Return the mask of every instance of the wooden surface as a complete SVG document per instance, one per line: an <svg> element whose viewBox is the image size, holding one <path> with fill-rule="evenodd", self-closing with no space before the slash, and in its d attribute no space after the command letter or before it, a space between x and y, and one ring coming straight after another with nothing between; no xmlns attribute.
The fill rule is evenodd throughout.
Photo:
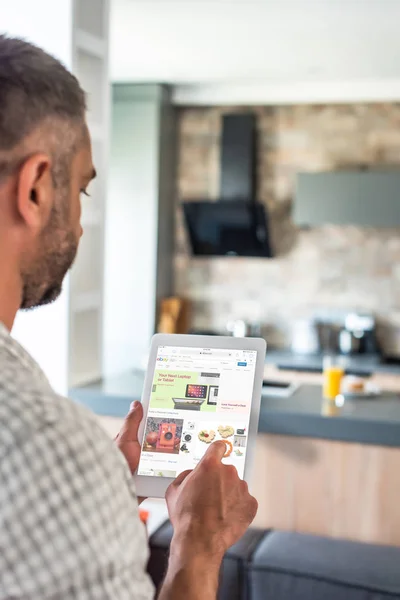
<svg viewBox="0 0 400 600"><path fill-rule="evenodd" d="M400 546L400 449L378 447L331 441L260 434L257 440L257 448L251 488L260 503L255 525L282 529Z"/></svg>
<svg viewBox="0 0 400 600"><path fill-rule="evenodd" d="M251 490L259 502L259 510L254 525L357 540L400 546L400 449L295 437L258 434ZM121 419L110 417L98 417L101 424L110 436L115 437L122 423Z"/></svg>

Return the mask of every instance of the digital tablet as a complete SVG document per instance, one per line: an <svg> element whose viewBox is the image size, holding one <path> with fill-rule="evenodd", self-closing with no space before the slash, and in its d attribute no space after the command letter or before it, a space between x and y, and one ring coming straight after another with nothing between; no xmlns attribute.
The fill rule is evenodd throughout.
<svg viewBox="0 0 400 600"><path fill-rule="evenodd" d="M152 497L164 497L166 489L176 476L184 470L193 469L214 441L223 440L227 446L223 463L234 465L242 479L248 480L257 433L266 348L264 339L209 336L171 335L159 334L153 337L142 398L144 417L139 430L139 439L142 448L140 461L135 477L137 495Z"/></svg>

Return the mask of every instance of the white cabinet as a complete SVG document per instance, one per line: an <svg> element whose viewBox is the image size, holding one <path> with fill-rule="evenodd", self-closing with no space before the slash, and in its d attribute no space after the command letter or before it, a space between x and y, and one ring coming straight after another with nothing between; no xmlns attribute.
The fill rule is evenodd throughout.
<svg viewBox="0 0 400 600"><path fill-rule="evenodd" d="M171 106L169 90L165 86L122 84L113 86L112 119L110 158L109 190L107 204L106 241L107 249L106 257L105 326L104 364L105 374L111 376L142 364L148 350L150 339L155 330L158 299L173 292L172 270L174 234L175 188L175 109Z"/></svg>
<svg viewBox="0 0 400 600"><path fill-rule="evenodd" d="M38 45L59 59L78 76L82 87L88 92L89 126L92 134L94 159L99 175L91 190L92 198L82 197L83 207L82 221L85 232L76 262L70 275L66 278L60 298L54 303L34 311L18 313L13 332L14 337L26 348L42 367L57 392L66 394L69 387L99 378L102 374L103 344L103 321L104 305L103 298L105 197L107 185L109 112L108 48L109 0L13 0L1 14L1 29L9 35L24 38Z"/></svg>
<svg viewBox="0 0 400 600"><path fill-rule="evenodd" d="M108 162L109 120L108 38L109 0L75 0L73 47L73 69L87 95L88 109L88 122L92 140L93 159L98 174L96 179L89 188L90 197L82 196L82 224L84 231L77 257L70 276L69 303L68 386L72 387L90 382L102 377L103 342L104 282L104 232Z"/></svg>

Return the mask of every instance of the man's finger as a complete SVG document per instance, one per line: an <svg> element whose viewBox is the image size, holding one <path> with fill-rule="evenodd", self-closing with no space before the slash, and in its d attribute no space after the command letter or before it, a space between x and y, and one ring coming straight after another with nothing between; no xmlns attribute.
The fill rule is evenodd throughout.
<svg viewBox="0 0 400 600"><path fill-rule="evenodd" d="M220 440L219 441L213 442L208 449L204 456L202 460L207 460L211 458L214 458L220 461L221 461L226 452L227 448L227 446L224 441Z"/></svg>
<svg viewBox="0 0 400 600"><path fill-rule="evenodd" d="M193 471L189 469L182 472L176 477L174 481L174 485L178 486L179 485L183 483L183 482Z"/></svg>
<svg viewBox="0 0 400 600"><path fill-rule="evenodd" d="M140 402L136 401L131 404L131 409L124 421L123 425L119 434L117 438L121 441L131 441L136 442L138 439L138 429L143 417L143 408Z"/></svg>

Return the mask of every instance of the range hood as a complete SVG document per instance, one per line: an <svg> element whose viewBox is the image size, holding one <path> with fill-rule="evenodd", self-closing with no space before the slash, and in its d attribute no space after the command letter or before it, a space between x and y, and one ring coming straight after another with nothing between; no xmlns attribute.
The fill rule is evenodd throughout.
<svg viewBox="0 0 400 600"><path fill-rule="evenodd" d="M193 254L199 256L233 256L272 257L269 235L267 214L264 205L255 201L256 161L256 130L255 115L250 113L241 114L228 114L223 117L221 152L221 183L220 196L217 201L194 200L183 202L183 209Z"/></svg>
<svg viewBox="0 0 400 600"><path fill-rule="evenodd" d="M320 226L325 224L340 225L353 225L367 227L400 227L400 171L363 171L344 171L316 173L298 173L294 206L294 222L300 226Z"/></svg>

